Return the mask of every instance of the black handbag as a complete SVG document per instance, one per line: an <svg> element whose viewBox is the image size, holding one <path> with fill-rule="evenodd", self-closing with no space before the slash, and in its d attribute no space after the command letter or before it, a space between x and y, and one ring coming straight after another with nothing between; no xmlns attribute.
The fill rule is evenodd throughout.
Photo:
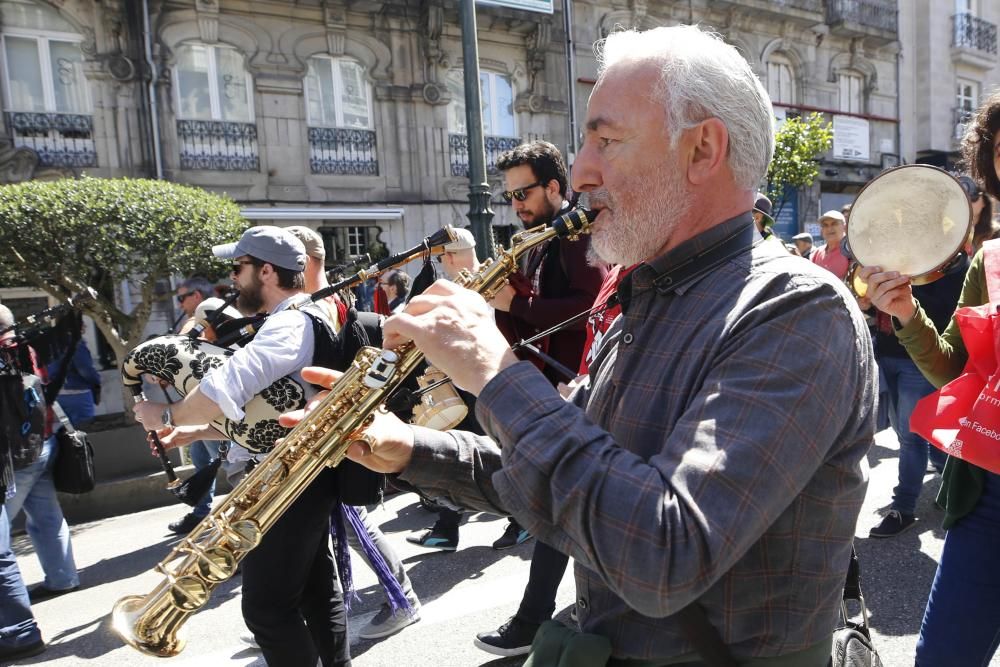
<svg viewBox="0 0 1000 667"><path fill-rule="evenodd" d="M843 625L834 632L832 651L832 667L882 667L882 662L873 645L868 624L868 615L860 585L860 566L856 551L852 548L851 559L846 579L841 609ZM846 604L851 601L857 602L860 608L860 621L851 621Z"/></svg>
<svg viewBox="0 0 1000 667"><path fill-rule="evenodd" d="M52 472L54 484L57 491L72 494L82 494L92 491L96 484L96 479L93 449L85 433L74 428L58 404L54 403L52 407L62 425L56 434L58 449Z"/></svg>

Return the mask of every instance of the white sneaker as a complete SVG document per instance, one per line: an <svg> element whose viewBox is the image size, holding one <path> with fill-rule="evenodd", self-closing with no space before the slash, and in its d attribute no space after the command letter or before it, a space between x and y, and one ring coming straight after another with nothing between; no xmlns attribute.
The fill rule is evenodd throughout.
<svg viewBox="0 0 1000 667"><path fill-rule="evenodd" d="M239 639L241 643L246 645L251 648L259 650L260 647L254 636L251 632L240 633Z"/></svg>
<svg viewBox="0 0 1000 667"><path fill-rule="evenodd" d="M377 639L389 636L420 620L419 608L414 607L410 613L400 610L394 614L388 604L384 604L368 624L359 633L359 637L363 639Z"/></svg>

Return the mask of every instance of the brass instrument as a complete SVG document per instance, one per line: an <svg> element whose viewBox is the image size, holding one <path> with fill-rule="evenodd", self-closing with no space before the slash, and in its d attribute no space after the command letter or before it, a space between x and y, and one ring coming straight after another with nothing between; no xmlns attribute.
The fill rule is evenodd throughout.
<svg viewBox="0 0 1000 667"><path fill-rule="evenodd" d="M232 577L243 557L254 548L283 513L327 466L334 467L344 459L348 445L362 434L383 402L421 362L424 356L411 342L393 350L362 349L344 375L336 382L327 395L210 514L154 568L165 578L148 594L124 597L115 604L112 614L112 629L130 646L150 655L166 657L178 654L186 646L182 627L189 617L205 605L215 587ZM477 274L464 273L456 282L483 295L487 300L492 299L518 267L518 259L525 251L557 235L573 238L589 232L591 213L580 209L562 215L543 231L515 234L509 251L500 251L497 260L487 260Z"/></svg>

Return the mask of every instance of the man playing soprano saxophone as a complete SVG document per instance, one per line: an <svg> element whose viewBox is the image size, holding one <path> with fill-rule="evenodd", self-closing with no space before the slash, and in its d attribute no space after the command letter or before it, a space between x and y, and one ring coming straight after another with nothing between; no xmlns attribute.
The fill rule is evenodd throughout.
<svg viewBox="0 0 1000 667"><path fill-rule="evenodd" d="M306 254L302 242L278 227L260 226L247 229L238 242L213 247L215 256L233 260L232 276L240 292L238 305L242 311L271 313L251 343L236 351L223 365L207 374L198 387L174 406L146 401L135 406L135 417L146 429L158 430L165 444L179 446L191 439L224 437L212 428L202 426L223 415L236 421L244 418L243 405L275 381L313 362L315 339L310 316L289 306L309 299L303 291ZM328 542L330 515L338 499L333 469L324 469L242 561L242 606L244 618L260 647L268 664L277 667L314 667L318 656L325 667L350 665L349 644L346 634L347 615L335 564Z"/></svg>
<svg viewBox="0 0 1000 667"><path fill-rule="evenodd" d="M600 48L600 74L589 102L584 142L572 170L573 190L586 193L597 212L591 245L605 263L638 266L619 286L623 312L608 331L590 368L590 379L566 402L531 363L517 361L479 295L450 283L438 282L385 323L385 345L392 348L410 339L459 386L477 395L477 417L493 440L456 431L436 433L378 414L362 440L350 444L348 457L373 469L395 473L433 496L446 496L462 507L508 512L534 534L576 561L577 613L589 647L602 642L616 665L702 664L675 614L696 603L739 664L827 665L857 518L866 488L865 457L874 435L875 367L866 325L845 287L824 270L792 257L776 244L756 243L750 208L774 148L771 102L748 63L730 46L692 26L613 33ZM533 660L573 649L581 640L545 624L534 639ZM589 649L573 665L605 664L606 656ZM319 371L307 377L331 382L336 374Z"/></svg>

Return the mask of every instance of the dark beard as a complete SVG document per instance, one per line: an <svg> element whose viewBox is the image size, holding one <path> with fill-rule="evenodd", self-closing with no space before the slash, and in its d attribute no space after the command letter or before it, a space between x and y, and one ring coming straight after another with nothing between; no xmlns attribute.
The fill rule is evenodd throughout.
<svg viewBox="0 0 1000 667"><path fill-rule="evenodd" d="M237 302L237 308L246 315L252 315L263 311L263 301L261 285L256 276L253 276L251 285L241 290Z"/></svg>

